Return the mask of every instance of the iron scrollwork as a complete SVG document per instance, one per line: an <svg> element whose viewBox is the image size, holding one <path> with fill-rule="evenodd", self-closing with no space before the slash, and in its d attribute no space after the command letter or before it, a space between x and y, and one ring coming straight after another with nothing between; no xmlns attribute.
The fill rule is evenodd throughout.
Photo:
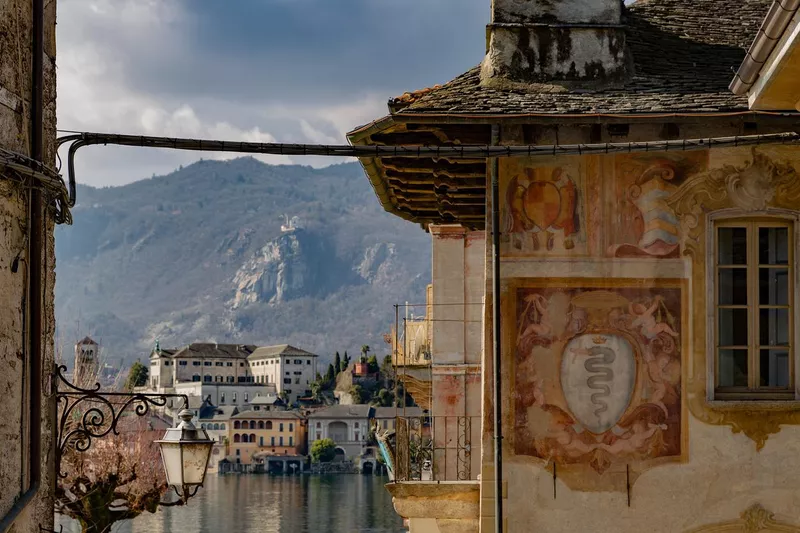
<svg viewBox="0 0 800 533"><path fill-rule="evenodd" d="M152 408L166 407L170 398L183 399L183 408L189 408L188 396L179 394L155 394L112 392L102 391L99 382L89 389L82 388L68 381L63 373L68 369L65 365L57 365L55 372L56 394L58 410L58 427L56 457L56 463L60 478L64 478L67 474L61 471L61 458L69 448L81 453L86 452L91 446L94 439L100 439L112 433L118 435L117 426L122 416L133 406L132 412L139 417L146 416Z"/></svg>

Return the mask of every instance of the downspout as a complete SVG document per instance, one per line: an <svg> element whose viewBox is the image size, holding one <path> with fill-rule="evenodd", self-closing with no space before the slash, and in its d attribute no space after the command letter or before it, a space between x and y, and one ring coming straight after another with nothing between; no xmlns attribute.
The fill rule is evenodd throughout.
<svg viewBox="0 0 800 533"><path fill-rule="evenodd" d="M501 370L501 342L500 279L500 246L499 203L499 162L496 157L489 159L491 186L492 252L492 274L493 288L492 299L494 362L493 368L494 376L494 406L493 427L494 431L495 509L495 533L503 533L502 481L503 477L502 464L502 428L501 387L502 383ZM500 128L499 124L493 124L491 130L491 145L499 145Z"/></svg>
<svg viewBox="0 0 800 533"><path fill-rule="evenodd" d="M31 235L29 243L30 261L29 293L30 297L30 389L30 448L32 452L30 471L31 486L38 486L41 478L41 392L43 351L42 346L43 305L44 295L42 289L43 266L42 261L44 241L45 224L41 189L31 188ZM34 0L32 25L33 33L32 60L33 70L32 74L31 145L31 156L34 161L43 164L44 151L43 146L43 80L44 0Z"/></svg>
<svg viewBox="0 0 800 533"><path fill-rule="evenodd" d="M746 93L758 79L762 68L777 44L795 14L800 7L800 0L775 0L771 6L754 40L729 87L732 92L738 95Z"/></svg>

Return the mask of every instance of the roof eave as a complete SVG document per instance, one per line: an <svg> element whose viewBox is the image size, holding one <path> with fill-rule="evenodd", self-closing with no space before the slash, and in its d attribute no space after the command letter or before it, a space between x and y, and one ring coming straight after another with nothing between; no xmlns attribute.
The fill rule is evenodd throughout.
<svg viewBox="0 0 800 533"><path fill-rule="evenodd" d="M800 0L775 0L771 6L759 30L744 59L729 86L730 90L735 94L740 95L747 93L759 77L762 68L780 40L793 17L800 7Z"/></svg>

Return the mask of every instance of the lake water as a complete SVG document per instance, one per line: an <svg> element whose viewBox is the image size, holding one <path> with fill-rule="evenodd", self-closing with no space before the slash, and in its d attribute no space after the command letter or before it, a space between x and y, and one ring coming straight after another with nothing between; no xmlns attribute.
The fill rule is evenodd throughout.
<svg viewBox="0 0 800 533"><path fill-rule="evenodd" d="M187 506L164 508L153 514L146 513L133 520L118 524L113 531L123 533L304 533L340 532L397 533L406 531L402 526L402 520L393 510L390 493L383 487L389 478L355 475L317 476L209 475L204 486ZM64 533L81 531L75 524L64 523Z"/></svg>

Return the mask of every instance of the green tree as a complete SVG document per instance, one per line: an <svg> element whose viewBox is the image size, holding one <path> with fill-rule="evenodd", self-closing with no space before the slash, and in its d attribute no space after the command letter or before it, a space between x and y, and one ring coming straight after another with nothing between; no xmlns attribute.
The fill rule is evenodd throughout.
<svg viewBox="0 0 800 533"><path fill-rule="evenodd" d="M342 363L339 352L337 351L336 350L333 366L334 364L334 369L336 374L340 373L343 369L342 367Z"/></svg>
<svg viewBox="0 0 800 533"><path fill-rule="evenodd" d="M325 439L321 439L314 442L311 448L311 458L314 463L329 462L333 460L335 456L335 442L331 439L327 438Z"/></svg>
<svg viewBox="0 0 800 533"><path fill-rule="evenodd" d="M368 369L369 373L376 373L379 371L379 367L378 363L377 358L374 354L367 359Z"/></svg>
<svg viewBox="0 0 800 533"><path fill-rule="evenodd" d="M367 345L362 345L361 350L361 362L366 362L368 352L370 351L370 347Z"/></svg>
<svg viewBox="0 0 800 533"><path fill-rule="evenodd" d="M349 367L351 361L347 353L345 350L344 355L342 362L343 366L346 370L347 367Z"/></svg>
<svg viewBox="0 0 800 533"><path fill-rule="evenodd" d="M364 397L364 392L365 392L361 386L357 384L353 384L348 391L352 398L354 404L360 404L364 403L365 398Z"/></svg>
<svg viewBox="0 0 800 533"><path fill-rule="evenodd" d="M327 380L328 384L332 384L335 383L335 378L336 374L335 373L333 364L329 364L326 375L326 382Z"/></svg>
<svg viewBox="0 0 800 533"><path fill-rule="evenodd" d="M394 403L394 396L393 392L387 389L383 388L378 391L377 395L374 395L371 404L382 407L391 407Z"/></svg>
<svg viewBox="0 0 800 533"><path fill-rule="evenodd" d="M144 386L148 383L149 372L148 368L137 360L130 368L125 385L126 390L131 391L136 387Z"/></svg>

